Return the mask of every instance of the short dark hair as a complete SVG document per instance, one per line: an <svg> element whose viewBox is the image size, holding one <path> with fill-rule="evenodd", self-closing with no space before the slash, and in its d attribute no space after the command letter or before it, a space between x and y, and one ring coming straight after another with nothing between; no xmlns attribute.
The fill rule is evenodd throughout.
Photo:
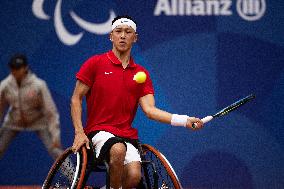
<svg viewBox="0 0 284 189"><path fill-rule="evenodd" d="M23 54L17 53L19 54L14 54L10 59L8 63L8 65L10 68L11 69L19 69L23 67L26 67L28 64L27 57Z"/></svg>
<svg viewBox="0 0 284 189"><path fill-rule="evenodd" d="M135 20L131 17L128 15L120 15L116 17L112 20L112 24L117 20L122 18L126 18L131 20L136 24L137 24Z"/></svg>

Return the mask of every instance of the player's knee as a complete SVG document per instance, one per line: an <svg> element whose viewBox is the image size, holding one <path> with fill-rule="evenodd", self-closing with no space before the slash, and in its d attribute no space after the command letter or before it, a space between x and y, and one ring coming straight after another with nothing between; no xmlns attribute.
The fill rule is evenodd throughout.
<svg viewBox="0 0 284 189"><path fill-rule="evenodd" d="M122 143L117 143L113 145L110 150L110 164L118 162L123 163L125 158L126 152L126 148L124 144Z"/></svg>

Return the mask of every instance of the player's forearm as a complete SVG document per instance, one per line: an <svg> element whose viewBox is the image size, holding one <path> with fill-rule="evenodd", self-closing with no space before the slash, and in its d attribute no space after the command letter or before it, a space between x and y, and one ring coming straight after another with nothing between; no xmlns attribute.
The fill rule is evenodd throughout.
<svg viewBox="0 0 284 189"><path fill-rule="evenodd" d="M71 102L71 114L73 125L75 130L75 134L78 133L85 132L83 131L82 118L82 99L76 98L78 97L72 97Z"/></svg>
<svg viewBox="0 0 284 189"><path fill-rule="evenodd" d="M170 124L171 122L172 114L163 110L159 109L155 107L152 107L148 109L146 113L147 117L153 120L155 120L163 123Z"/></svg>

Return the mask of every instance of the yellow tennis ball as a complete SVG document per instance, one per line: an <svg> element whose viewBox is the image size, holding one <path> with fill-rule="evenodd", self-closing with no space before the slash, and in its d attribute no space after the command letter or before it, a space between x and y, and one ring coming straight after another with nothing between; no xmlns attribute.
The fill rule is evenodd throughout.
<svg viewBox="0 0 284 189"><path fill-rule="evenodd" d="M147 77L145 73L146 72L141 71L139 72L137 72L134 76L133 80L134 80L138 83L144 83Z"/></svg>

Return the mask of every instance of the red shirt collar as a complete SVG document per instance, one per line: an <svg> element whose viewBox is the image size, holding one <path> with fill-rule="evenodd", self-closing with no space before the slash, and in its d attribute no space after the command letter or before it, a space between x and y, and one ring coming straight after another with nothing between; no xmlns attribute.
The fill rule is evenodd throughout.
<svg viewBox="0 0 284 189"><path fill-rule="evenodd" d="M112 50L111 50L107 52L107 56L111 62L117 65L121 65L122 64L121 62L116 56L113 52ZM128 67L136 67L136 65L132 57L130 57L129 63Z"/></svg>

